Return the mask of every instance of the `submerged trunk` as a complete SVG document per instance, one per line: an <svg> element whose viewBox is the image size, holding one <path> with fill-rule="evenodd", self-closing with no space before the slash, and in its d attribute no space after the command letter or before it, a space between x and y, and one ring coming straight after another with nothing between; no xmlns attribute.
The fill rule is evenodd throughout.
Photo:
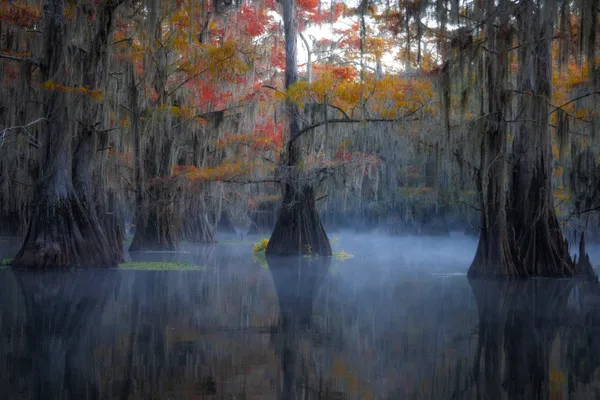
<svg viewBox="0 0 600 400"><path fill-rule="evenodd" d="M515 233L515 244L519 262L518 275L527 276L566 276L594 274L590 266L584 265L585 257L581 258L582 262L576 265L570 258L568 244L563 238L556 214L551 190L553 161L552 147L548 116L550 111L548 100L551 96L551 42L544 38L551 37L554 15L554 1L536 4L531 0L523 0L519 16L528 16L519 21L520 40L525 44L519 51L519 69L517 82L519 92L528 94L521 95L519 100L520 122L514 141L514 161L512 173L511 196L511 206L509 212L509 221ZM533 16L535 23L530 23Z"/></svg>
<svg viewBox="0 0 600 400"><path fill-rule="evenodd" d="M506 51L511 45L511 35L500 35L500 30L508 31L509 17L504 15L498 28L491 24L487 24L486 33L490 50L485 56L485 64L481 71L485 77L487 93L487 110L483 105L483 94L481 101L481 115L486 114L482 129L481 156L477 180L477 186L481 211L481 222L479 243L475 257L469 271L469 276L490 275L495 276L514 275L516 271L506 219L505 169L506 143L506 125L505 111L508 106L507 95L503 92L508 76L508 59ZM495 13L494 4L490 0L486 14L491 15Z"/></svg>
<svg viewBox="0 0 600 400"><path fill-rule="evenodd" d="M290 146L286 146L287 155L285 153L286 171L283 177L282 189L283 193L282 205L279 210L275 226L265 253L271 255L284 255L317 254L324 256L331 256L331 247L317 211L313 183L302 179L300 166L301 152L299 141L295 140ZM283 0L283 13L286 47L286 60L285 83L286 88L292 86L298 79L296 52L297 31L296 0ZM297 105L288 100L287 105L289 124L289 140L295 139L299 131L299 111Z"/></svg>
<svg viewBox="0 0 600 400"><path fill-rule="evenodd" d="M13 265L17 267L29 267L33 268L79 266L114 266L120 261L120 254L113 254L99 225L79 199L73 187L72 170L72 151L69 118L67 114L67 94L58 90L46 90L44 94L46 125L46 147L43 174L37 186L32 218L24 243L15 258ZM62 0L47 1L44 7L44 36L42 81L52 80L64 85L68 84L67 71L64 6Z"/></svg>

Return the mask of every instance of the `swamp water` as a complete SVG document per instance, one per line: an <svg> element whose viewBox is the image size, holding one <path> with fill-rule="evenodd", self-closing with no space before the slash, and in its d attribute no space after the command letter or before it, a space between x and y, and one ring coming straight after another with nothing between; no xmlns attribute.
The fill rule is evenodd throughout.
<svg viewBox="0 0 600 400"><path fill-rule="evenodd" d="M133 255L133 261L182 262L183 270L105 270L37 272L0 269L0 399L453 399L600 399L600 285L572 280L469 281L465 274L475 251L476 240L459 236L448 238L400 238L343 235L335 247L355 256L346 260L315 258L267 260L252 255L252 242L223 241L215 246L184 246L180 252L146 252ZM15 242L0 241L0 259L14 255ZM600 260L590 249L593 263Z"/></svg>

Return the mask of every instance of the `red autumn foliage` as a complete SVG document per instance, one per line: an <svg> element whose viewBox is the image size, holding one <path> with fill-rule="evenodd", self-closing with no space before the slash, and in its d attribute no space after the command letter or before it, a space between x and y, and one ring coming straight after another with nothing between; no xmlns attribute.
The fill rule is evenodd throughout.
<svg viewBox="0 0 600 400"><path fill-rule="evenodd" d="M311 11L317 8L318 4L318 0L297 0L297 6L301 9L299 10L307 11Z"/></svg>
<svg viewBox="0 0 600 400"><path fill-rule="evenodd" d="M340 80L352 80L356 78L357 76L357 72L355 68L351 66L334 66L330 68L332 72L334 76L334 77Z"/></svg>
<svg viewBox="0 0 600 400"><path fill-rule="evenodd" d="M241 27L241 31L251 37L259 36L265 33L266 29L270 26L271 18L264 9L260 9L254 6L244 5L241 9L239 15L239 20Z"/></svg>
<svg viewBox="0 0 600 400"><path fill-rule="evenodd" d="M283 70L285 69L285 51L283 47L281 46L273 46L272 49L270 63L271 61L271 66Z"/></svg>
<svg viewBox="0 0 600 400"><path fill-rule="evenodd" d="M333 20L336 21L341 17L344 11L344 4L342 3L335 3L333 7Z"/></svg>

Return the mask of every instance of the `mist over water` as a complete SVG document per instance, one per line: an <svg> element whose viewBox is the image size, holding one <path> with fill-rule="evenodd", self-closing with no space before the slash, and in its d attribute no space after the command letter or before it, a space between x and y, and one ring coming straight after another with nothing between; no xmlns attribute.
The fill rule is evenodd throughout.
<svg viewBox="0 0 600 400"><path fill-rule="evenodd" d="M557 398L590 399L600 387L600 290L597 284L570 280L470 281L465 277L477 244L477 238L457 233L442 237L408 236L401 237L343 232L329 234L334 251L343 251L355 257L345 260L311 257L265 260L252 253L252 243L263 236L218 235L218 245L181 245L179 252L140 252L127 255L133 261L187 262L199 269L184 271L103 270L36 272L0 269L0 361L0 391L2 398L91 399L344 399L499 398L506 399ZM18 247L19 240L1 240L0 258L10 257ZM597 247L588 248L593 262L597 262Z"/></svg>

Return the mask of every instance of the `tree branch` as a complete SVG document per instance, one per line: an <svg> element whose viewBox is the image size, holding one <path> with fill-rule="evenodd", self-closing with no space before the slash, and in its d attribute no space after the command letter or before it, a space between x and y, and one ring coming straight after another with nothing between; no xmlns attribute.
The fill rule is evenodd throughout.
<svg viewBox="0 0 600 400"><path fill-rule="evenodd" d="M596 211L600 210L600 206L595 206L597 207L594 207L584 210L577 212L573 212L569 214L571 215L579 215L590 212L595 211Z"/></svg>
<svg viewBox="0 0 600 400"><path fill-rule="evenodd" d="M550 105L554 108L553 110L549 112L549 115L570 104L577 101L582 99L588 97L595 95L600 95L600 91L595 91L597 92L590 92L572 99L569 101L559 106Z"/></svg>
<svg viewBox="0 0 600 400"><path fill-rule="evenodd" d="M29 57L21 57L13 56L5 54L0 53L0 59L5 59L20 62L29 61L33 62L33 60Z"/></svg>
<svg viewBox="0 0 600 400"><path fill-rule="evenodd" d="M5 128L2 130L2 134L1 136L2 142L0 146L3 145L9 131L14 130L20 129L27 133L30 139L34 139L38 142L37 144L33 143L34 144L39 147L39 141L37 141L37 139L30 135L27 129L33 125L38 123L42 121L48 121L46 118L42 117L22 126L14 126Z"/></svg>
<svg viewBox="0 0 600 400"><path fill-rule="evenodd" d="M399 122L412 115L419 111L423 106L421 106L416 109L410 111L402 117L394 119L376 118L354 119L342 118L344 119L329 119L326 121L320 121L303 128L293 137L289 139L287 146L288 152L290 151L291 147L295 141L303 135L313 130L318 127L326 124L335 123L354 123L377 122Z"/></svg>

